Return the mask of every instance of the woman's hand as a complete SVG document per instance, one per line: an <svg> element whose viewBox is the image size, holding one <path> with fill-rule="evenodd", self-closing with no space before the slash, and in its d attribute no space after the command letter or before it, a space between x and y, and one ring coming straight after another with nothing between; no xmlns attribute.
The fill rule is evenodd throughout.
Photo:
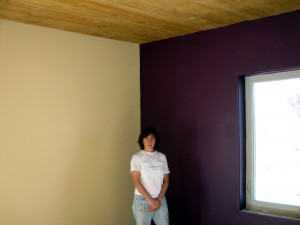
<svg viewBox="0 0 300 225"><path fill-rule="evenodd" d="M150 205L149 212L153 212L158 210L160 208L161 204L159 200L158 199L154 199L152 198L149 203L150 203Z"/></svg>
<svg viewBox="0 0 300 225"><path fill-rule="evenodd" d="M139 171L132 171L131 173L133 181L134 186L135 186L142 195L143 196L147 199L150 204L149 211L149 212L153 212L158 210L159 209L161 205L161 201L162 197L158 196L157 198L152 198L151 196L146 190L142 184L140 180L141 175ZM164 194L165 192L165 191L160 192ZM166 188L163 188L164 191ZM164 187L164 185L162 186ZM161 196L163 196L162 194ZM165 176L166 178L166 175Z"/></svg>

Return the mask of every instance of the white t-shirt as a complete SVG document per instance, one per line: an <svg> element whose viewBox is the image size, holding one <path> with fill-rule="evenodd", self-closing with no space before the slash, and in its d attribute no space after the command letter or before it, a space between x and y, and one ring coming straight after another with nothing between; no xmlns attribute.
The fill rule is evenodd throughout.
<svg viewBox="0 0 300 225"><path fill-rule="evenodd" d="M170 173L168 166L166 157L164 154L157 151L151 152L147 152L141 149L139 152L133 155L131 160L130 167L130 171L138 171L142 174L140 179L142 184L150 195L155 198L159 195L163 183L164 175ZM137 189L133 192L137 195L141 195Z"/></svg>

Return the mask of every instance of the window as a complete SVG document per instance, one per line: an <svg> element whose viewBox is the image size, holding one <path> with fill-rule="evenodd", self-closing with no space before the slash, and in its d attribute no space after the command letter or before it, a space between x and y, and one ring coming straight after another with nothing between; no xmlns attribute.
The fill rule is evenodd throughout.
<svg viewBox="0 0 300 225"><path fill-rule="evenodd" d="M246 208L250 210L267 213L300 218L300 70L284 72L277 73L251 76L245 78L246 110Z"/></svg>

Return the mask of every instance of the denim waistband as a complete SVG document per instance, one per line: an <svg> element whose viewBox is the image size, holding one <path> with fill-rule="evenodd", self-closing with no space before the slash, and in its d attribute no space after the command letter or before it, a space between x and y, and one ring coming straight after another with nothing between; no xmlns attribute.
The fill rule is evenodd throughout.
<svg viewBox="0 0 300 225"><path fill-rule="evenodd" d="M135 199L144 200L146 199L144 196L140 195L134 195L134 197Z"/></svg>

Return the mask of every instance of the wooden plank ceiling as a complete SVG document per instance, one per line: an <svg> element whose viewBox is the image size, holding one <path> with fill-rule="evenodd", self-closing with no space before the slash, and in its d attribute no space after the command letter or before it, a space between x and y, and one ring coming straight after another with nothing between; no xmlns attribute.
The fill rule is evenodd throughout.
<svg viewBox="0 0 300 225"><path fill-rule="evenodd" d="M236 23L280 14L300 9L300 0L0 0L0 18L48 27L91 35L134 43L144 43L168 38L225 26Z"/></svg>

